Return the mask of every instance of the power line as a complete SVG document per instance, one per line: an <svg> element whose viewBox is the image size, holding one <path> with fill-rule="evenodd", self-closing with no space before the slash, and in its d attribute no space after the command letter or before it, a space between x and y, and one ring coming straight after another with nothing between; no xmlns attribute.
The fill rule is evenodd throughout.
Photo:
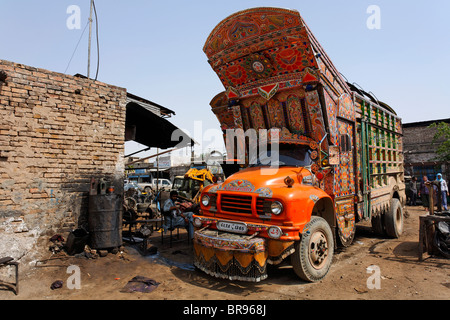
<svg viewBox="0 0 450 320"><path fill-rule="evenodd" d="M89 21L88 21L82 33L74 50L70 59L64 72L65 73L66 73L74 56L81 41L86 30L89 23Z"/></svg>
<svg viewBox="0 0 450 320"><path fill-rule="evenodd" d="M99 37L98 30L98 17L96 7L94 1L92 0L92 7L94 11L95 15L96 25L96 31L97 53L97 66L95 80L97 80L99 71L100 59ZM92 21L92 15L88 20L84 29L73 52L71 57L65 70L64 73L66 73L75 54L81 41L88 26L89 25L91 25ZM89 38L89 43L88 64L88 71L87 75L89 79L90 73L90 43L91 33L91 29L90 27Z"/></svg>

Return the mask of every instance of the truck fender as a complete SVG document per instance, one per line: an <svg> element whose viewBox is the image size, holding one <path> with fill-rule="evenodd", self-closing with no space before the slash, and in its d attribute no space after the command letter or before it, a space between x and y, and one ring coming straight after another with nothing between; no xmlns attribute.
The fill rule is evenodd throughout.
<svg viewBox="0 0 450 320"><path fill-rule="evenodd" d="M333 231L336 226L336 221L335 210L333 202L331 198L327 195L319 199L315 204L312 211L312 216L319 216L325 219L330 226Z"/></svg>
<svg viewBox="0 0 450 320"><path fill-rule="evenodd" d="M390 199L391 199L395 198L399 200L402 206L405 206L406 204L406 193L404 188L401 188L401 187L396 179L392 177L389 178L389 183L388 183L391 189L390 195Z"/></svg>
<svg viewBox="0 0 450 320"><path fill-rule="evenodd" d="M336 226L336 221L335 210L333 201L329 195L320 189L316 189L315 192L310 194L306 202L307 221L305 221L305 224L310 221L312 216L318 216L324 218L330 226L331 229L334 230Z"/></svg>
<svg viewBox="0 0 450 320"><path fill-rule="evenodd" d="M337 245L336 236L336 221L335 208L334 203L330 196L323 191L319 190L309 196L307 203L307 210L309 214L305 223L305 225L310 221L313 216L321 217L327 222L331 229L333 234L334 242L334 246L336 250ZM309 230L305 230L303 225L300 231L300 236Z"/></svg>

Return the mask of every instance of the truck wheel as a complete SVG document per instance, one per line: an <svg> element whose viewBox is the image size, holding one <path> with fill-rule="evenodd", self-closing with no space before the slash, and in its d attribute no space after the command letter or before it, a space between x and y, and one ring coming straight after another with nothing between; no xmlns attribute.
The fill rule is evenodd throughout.
<svg viewBox="0 0 450 320"><path fill-rule="evenodd" d="M124 204L129 208L136 208L137 202L134 198L130 197L126 197L124 200Z"/></svg>
<svg viewBox="0 0 450 320"><path fill-rule="evenodd" d="M328 272L331 266L334 250L334 241L331 229L326 220L320 217L313 216L310 221L305 227L300 240L295 243L295 251L291 256L291 260L295 273L302 279L309 282L314 282L322 280Z"/></svg>
<svg viewBox="0 0 450 320"><path fill-rule="evenodd" d="M398 238L400 237L403 231L403 210L400 201L395 198L391 199L390 208L386 213L384 217L384 221L385 227L386 232L389 237Z"/></svg>

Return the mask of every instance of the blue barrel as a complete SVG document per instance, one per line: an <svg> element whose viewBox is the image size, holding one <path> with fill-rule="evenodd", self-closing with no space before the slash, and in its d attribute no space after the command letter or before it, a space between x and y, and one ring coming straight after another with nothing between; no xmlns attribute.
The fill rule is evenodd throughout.
<svg viewBox="0 0 450 320"><path fill-rule="evenodd" d="M110 249L120 247L122 244L122 226L123 204L123 199L121 195L112 193L113 194L90 195L89 200L88 222L89 226L90 242L91 247L95 249Z"/></svg>

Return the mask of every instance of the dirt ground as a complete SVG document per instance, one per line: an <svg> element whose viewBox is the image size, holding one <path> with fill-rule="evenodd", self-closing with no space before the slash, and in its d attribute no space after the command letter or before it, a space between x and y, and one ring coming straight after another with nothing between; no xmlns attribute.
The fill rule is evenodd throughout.
<svg viewBox="0 0 450 320"><path fill-rule="evenodd" d="M168 239L161 244L160 234L155 232L150 244L158 248L158 255L143 256L138 245L125 244L124 252L94 259L69 257L54 259L28 268L24 267L20 275L20 290L17 296L6 286L0 286L0 300L198 300L372 300L450 300L450 260L437 256L430 256L425 253L423 262L418 260L419 216L425 214L421 207L408 207L409 216L405 221L405 230L401 239L387 239L374 236L368 225L359 226L354 242L350 247L336 253L331 270L324 280L313 284L303 282L296 277L291 267L285 266L269 269L269 278L259 283L235 282L215 279L193 268L192 261L192 246L187 243L186 234L181 234L183 241L170 247ZM159 285L151 293L124 293L120 290L135 276L143 276L155 280ZM81 289L69 289L66 282L73 273L67 273L69 265L79 266L81 275ZM367 282L372 273L368 273L367 268L373 265L378 266L381 274L381 280L378 288L368 288ZM60 279L63 283L62 288L51 290L51 284Z"/></svg>

